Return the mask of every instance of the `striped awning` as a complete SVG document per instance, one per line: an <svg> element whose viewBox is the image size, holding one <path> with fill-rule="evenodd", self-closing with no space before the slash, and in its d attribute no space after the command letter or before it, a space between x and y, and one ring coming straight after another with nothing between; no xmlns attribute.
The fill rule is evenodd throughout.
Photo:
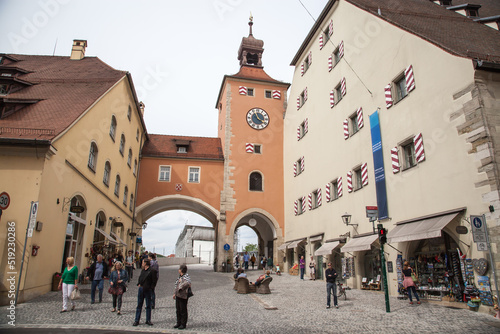
<svg viewBox="0 0 500 334"><path fill-rule="evenodd" d="M127 246L127 243L122 240L117 234L111 231L111 235L115 238L116 242L122 245Z"/></svg>
<svg viewBox="0 0 500 334"><path fill-rule="evenodd" d="M378 234L372 234L374 235L363 236L365 237L354 238L352 239L348 242L341 248L341 252L346 253L344 252L348 252L363 251L370 250L371 248L372 243L376 241L378 238Z"/></svg>
<svg viewBox="0 0 500 334"><path fill-rule="evenodd" d="M341 242L337 241L333 241L335 242L328 242L324 244L314 252L314 256L328 255L332 254L333 250L339 246Z"/></svg>
<svg viewBox="0 0 500 334"><path fill-rule="evenodd" d="M113 244L117 244L117 241L108 234L102 230L98 228L95 229L95 230L102 234L108 241L109 239L109 242Z"/></svg>
<svg viewBox="0 0 500 334"><path fill-rule="evenodd" d="M70 220L80 223L84 225L88 225L87 224L86 220L83 219L77 216L73 213L69 213L71 214L69 216Z"/></svg>
<svg viewBox="0 0 500 334"><path fill-rule="evenodd" d="M387 234L387 243L394 243L412 241L440 237L442 229L456 217L461 212L456 212L451 214L434 217L408 223L398 225Z"/></svg>

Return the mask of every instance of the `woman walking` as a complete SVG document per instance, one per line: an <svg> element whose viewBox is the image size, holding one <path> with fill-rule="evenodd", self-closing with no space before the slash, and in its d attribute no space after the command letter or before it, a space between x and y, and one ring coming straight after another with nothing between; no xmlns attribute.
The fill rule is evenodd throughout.
<svg viewBox="0 0 500 334"><path fill-rule="evenodd" d="M188 302L188 290L191 286L191 281L189 276L187 273L187 265L180 265L179 271L179 276L175 283L175 288L173 298L176 302L176 310L177 322L174 328L185 329L187 324L188 316L187 304Z"/></svg>
<svg viewBox="0 0 500 334"><path fill-rule="evenodd" d="M78 269L76 265L74 265L74 258L69 256L66 260L67 265L62 275L61 279L59 283L59 289L63 288L62 289L63 295L63 307L61 313L68 311L68 301L71 301L72 306L71 311L75 310L75 302L70 299L71 294L74 289L78 289L77 283L78 279Z"/></svg>
<svg viewBox="0 0 500 334"><path fill-rule="evenodd" d="M123 294L126 290L126 286L125 282L127 282L128 278L127 272L123 268L121 261L117 261L112 272L110 276L110 290L112 293L112 299L113 307L112 312L117 311L117 315L121 315L122 298Z"/></svg>
<svg viewBox="0 0 500 334"><path fill-rule="evenodd" d="M412 297L412 290L417 300L417 304L420 304L419 297L416 291L416 286L413 280L412 275L412 274L416 276L413 270L409 265L408 261L405 261L404 264L403 269L402 271L404 276L403 285L407 290L408 295L410 302L409 304L413 304Z"/></svg>
<svg viewBox="0 0 500 334"><path fill-rule="evenodd" d="M315 280L316 278L316 266L313 255L312 257L311 255L311 259L309 265L310 276L310 280Z"/></svg>

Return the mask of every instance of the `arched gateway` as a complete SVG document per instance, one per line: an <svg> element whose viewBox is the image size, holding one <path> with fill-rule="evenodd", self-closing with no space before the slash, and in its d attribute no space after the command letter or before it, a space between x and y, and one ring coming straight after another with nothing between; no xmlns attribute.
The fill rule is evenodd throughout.
<svg viewBox="0 0 500 334"><path fill-rule="evenodd" d="M277 245L282 244L284 235L283 150L283 115L285 111L288 84L271 78L262 68L263 41L254 38L252 32L253 21L249 21L250 31L249 36L243 38L238 53L241 68L237 74L224 76L216 103L219 114L218 138L157 135L150 135L142 151L135 218L140 226L149 218L163 211L178 209L191 211L199 214L211 222L215 230L216 269L221 270L224 262L233 260L234 231L240 226L247 225L257 233L259 242L259 255L272 256L275 263L279 263ZM230 250L224 250L224 244L229 244Z"/></svg>

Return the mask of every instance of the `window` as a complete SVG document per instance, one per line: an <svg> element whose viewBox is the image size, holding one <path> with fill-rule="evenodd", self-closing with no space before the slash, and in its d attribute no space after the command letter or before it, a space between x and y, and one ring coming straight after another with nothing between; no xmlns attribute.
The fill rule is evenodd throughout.
<svg viewBox="0 0 500 334"><path fill-rule="evenodd" d="M270 90L265 90L265 98L272 98L272 91Z"/></svg>
<svg viewBox="0 0 500 334"><path fill-rule="evenodd" d="M135 159L134 162L133 174L135 177L137 170L137 159Z"/></svg>
<svg viewBox="0 0 500 334"><path fill-rule="evenodd" d="M159 177L159 181L161 181L170 182L171 166L160 166Z"/></svg>
<svg viewBox="0 0 500 334"><path fill-rule="evenodd" d="M140 132L139 134L139 129L137 129L136 136L136 141L139 141L139 136Z"/></svg>
<svg viewBox="0 0 500 334"><path fill-rule="evenodd" d="M304 213L306 211L302 209L305 207L305 198L302 197L298 199L297 204L297 213L300 214Z"/></svg>
<svg viewBox="0 0 500 334"><path fill-rule="evenodd" d="M187 147L185 146L178 146L177 149L177 153L187 153Z"/></svg>
<svg viewBox="0 0 500 334"><path fill-rule="evenodd" d="M254 144L254 152L255 154L259 154L263 153L261 151L261 145L259 144Z"/></svg>
<svg viewBox="0 0 500 334"><path fill-rule="evenodd" d="M128 186L125 186L124 190L124 194L123 203L126 207L127 204L128 194Z"/></svg>
<svg viewBox="0 0 500 334"><path fill-rule="evenodd" d="M478 14L478 10L476 9L467 9L466 12L468 17L476 17L480 16Z"/></svg>
<svg viewBox="0 0 500 334"><path fill-rule="evenodd" d="M305 59L303 63L304 69L304 73L306 73L310 66L309 59L309 57Z"/></svg>
<svg viewBox="0 0 500 334"><path fill-rule="evenodd" d="M119 151L122 156L124 155L124 149L125 141L125 137L123 133L121 136Z"/></svg>
<svg viewBox="0 0 500 334"><path fill-rule="evenodd" d="M134 203L133 199L134 197L132 193L130 196L130 200L129 209L132 213L133 209Z"/></svg>
<svg viewBox="0 0 500 334"><path fill-rule="evenodd" d="M112 116L110 128L110 133L109 131L110 137L111 137L113 141L115 141L115 137L117 124L115 116Z"/></svg>
<svg viewBox="0 0 500 334"><path fill-rule="evenodd" d="M198 167L189 167L189 177L188 182L191 183L199 183L200 181L200 168Z"/></svg>
<svg viewBox="0 0 500 334"><path fill-rule="evenodd" d="M308 119L305 119L299 126L297 135L299 140L305 136L305 135L308 131Z"/></svg>
<svg viewBox="0 0 500 334"><path fill-rule="evenodd" d="M258 172L253 172L250 174L249 181L249 190L252 191L262 191L262 175Z"/></svg>
<svg viewBox="0 0 500 334"><path fill-rule="evenodd" d="M252 88L247 88L247 95L250 96L254 96L254 89Z"/></svg>
<svg viewBox="0 0 500 334"><path fill-rule="evenodd" d="M358 168L353 170L354 188L354 190L357 190L362 188L363 187L362 176L362 172L361 167Z"/></svg>
<svg viewBox="0 0 500 334"><path fill-rule="evenodd" d="M295 164L294 168L295 170L295 176L296 176L300 175L303 171L304 169L304 158L302 157L296 161Z"/></svg>
<svg viewBox="0 0 500 334"><path fill-rule="evenodd" d="M109 187L110 175L111 169L110 162L108 161L106 161L104 169L103 182L107 187Z"/></svg>
<svg viewBox="0 0 500 334"><path fill-rule="evenodd" d="M332 185L330 189L331 189L330 195L331 197L331 201L335 200L339 198L338 193L339 184L338 183L338 179L335 179L337 180L331 182L331 186Z"/></svg>
<svg viewBox="0 0 500 334"><path fill-rule="evenodd" d="M406 143L402 145L401 145L403 153L404 159L404 164L403 169L407 169L415 166L417 164L416 162L414 141L410 141Z"/></svg>
<svg viewBox="0 0 500 334"><path fill-rule="evenodd" d="M340 52L340 48L337 48L333 53L333 66L334 66L340 61L341 57Z"/></svg>
<svg viewBox="0 0 500 334"><path fill-rule="evenodd" d="M307 100L307 89L303 91L300 95L300 106L303 106Z"/></svg>
<svg viewBox="0 0 500 334"><path fill-rule="evenodd" d="M132 150L130 147L129 150L127 162L129 168L131 167L132 155Z"/></svg>
<svg viewBox="0 0 500 334"><path fill-rule="evenodd" d="M340 102L342 100L343 94L342 96L342 91L341 84L340 84L335 88L335 92L337 99L336 103Z"/></svg>
<svg viewBox="0 0 500 334"><path fill-rule="evenodd" d="M404 75L403 74L400 78L395 81L395 90L396 95L395 100L396 103L401 100L408 95L406 84L406 79Z"/></svg>
<svg viewBox="0 0 500 334"><path fill-rule="evenodd" d="M114 194L118 197L119 197L120 181L120 176L118 175L116 176L115 185Z"/></svg>
<svg viewBox="0 0 500 334"><path fill-rule="evenodd" d="M313 209L319 207L321 205L320 202L321 194L320 190L317 190L312 192L312 207Z"/></svg>
<svg viewBox="0 0 500 334"><path fill-rule="evenodd" d="M94 173L96 168L98 150L97 146L95 142L92 142L90 146L90 149L88 162L88 166Z"/></svg>
<svg viewBox="0 0 500 334"><path fill-rule="evenodd" d="M324 36L324 38L323 39L325 43L330 39L330 33L329 29L330 30L328 26L323 32Z"/></svg>
<svg viewBox="0 0 500 334"><path fill-rule="evenodd" d="M132 109L131 106L128 106L127 116L129 120L130 122L131 120L131 113Z"/></svg>
<svg viewBox="0 0 500 334"><path fill-rule="evenodd" d="M352 114L349 119L350 121L350 126L351 130L350 134L351 136L359 131L358 124L358 118L357 113Z"/></svg>

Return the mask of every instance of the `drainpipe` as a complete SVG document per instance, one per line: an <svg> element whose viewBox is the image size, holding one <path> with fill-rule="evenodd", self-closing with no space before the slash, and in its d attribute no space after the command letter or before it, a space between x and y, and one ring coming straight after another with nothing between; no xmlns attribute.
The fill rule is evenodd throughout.
<svg viewBox="0 0 500 334"><path fill-rule="evenodd" d="M136 173L136 184L134 196L134 202L132 222L132 232L136 231L135 230L134 226L135 222L136 204L137 200L138 184L139 180L140 164L142 157L142 144L145 133L144 132L141 136L140 141L140 148L139 153L138 164ZM135 249L134 251L134 257L135 255Z"/></svg>

